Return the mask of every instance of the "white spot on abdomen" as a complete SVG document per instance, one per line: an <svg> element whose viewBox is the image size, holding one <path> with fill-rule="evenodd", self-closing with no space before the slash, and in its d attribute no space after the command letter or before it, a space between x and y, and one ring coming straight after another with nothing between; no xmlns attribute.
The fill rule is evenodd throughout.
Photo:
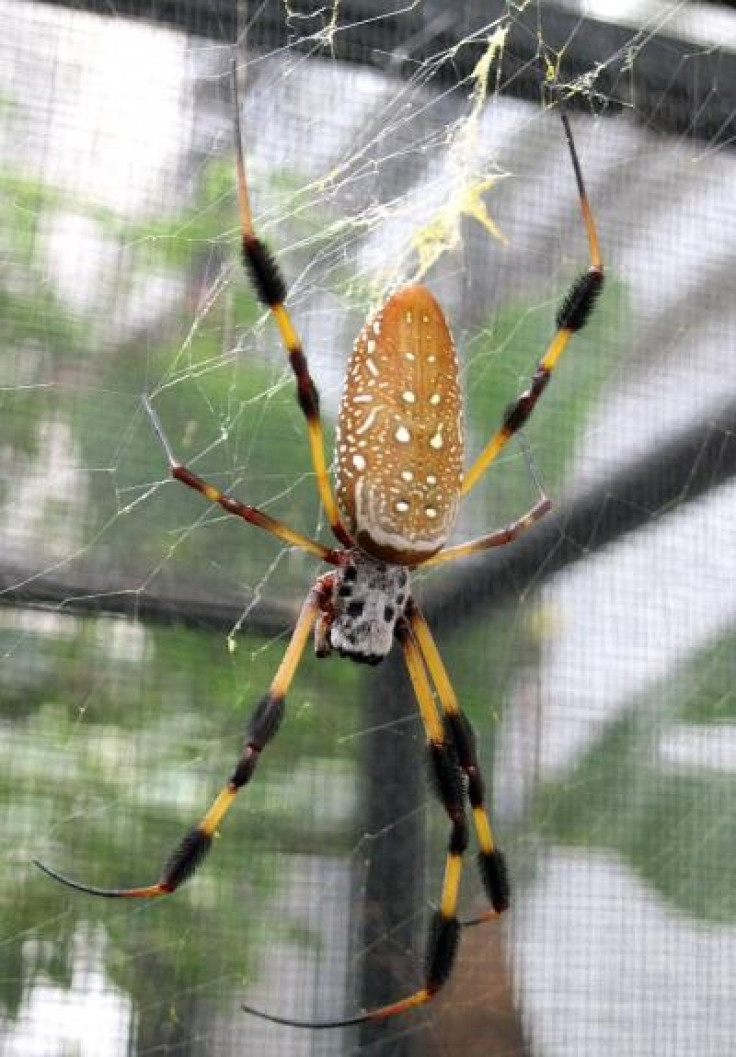
<svg viewBox="0 0 736 1057"><path fill-rule="evenodd" d="M378 408L372 408L364 421L356 430L356 435L362 434L370 429L374 424L376 420L378 412Z"/></svg>

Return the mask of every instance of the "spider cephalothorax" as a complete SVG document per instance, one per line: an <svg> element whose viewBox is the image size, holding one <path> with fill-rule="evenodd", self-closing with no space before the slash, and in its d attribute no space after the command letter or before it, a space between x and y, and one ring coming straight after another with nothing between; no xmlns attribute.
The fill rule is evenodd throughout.
<svg viewBox="0 0 736 1057"><path fill-rule="evenodd" d="M387 655L393 645L396 622L404 613L408 597L409 574L407 569L375 559L357 548L344 553L345 562L333 575L333 586L329 617L325 619L325 630L329 646L341 655L356 661L376 665ZM327 651L318 627L316 631L317 652L323 656Z"/></svg>
<svg viewBox="0 0 736 1057"><path fill-rule="evenodd" d="M603 284L603 268L598 238L567 116L561 111L590 252L590 266L571 287L558 312L556 328L526 390L509 405L497 430L467 471L463 471L462 406L456 352L442 310L427 288L416 284L396 291L365 325L357 339L348 368L338 425L335 492L329 478L317 392L285 301L287 287L276 264L254 231L242 151L235 83L237 167L243 258L260 299L271 311L296 378L298 400L305 417L317 489L339 548L331 548L224 492L178 462L149 401L145 404L169 458L172 476L236 516L332 566L311 588L271 685L252 711L237 765L204 816L183 838L154 884L130 888L99 888L67 878L45 866L44 871L71 887L106 897L149 898L170 894L197 870L240 789L249 784L264 749L276 734L284 717L286 695L313 631L317 656L326 656L332 649L353 660L376 665L396 642L401 649L420 712L435 789L450 824L442 893L429 933L423 986L397 1001L342 1020L304 1022L243 1008L273 1022L314 1027L346 1026L389 1017L427 1003L450 976L462 925L457 914L462 867L469 836L467 805L478 844L478 867L490 906L483 919L502 913L510 903L505 862L492 833L472 727L463 713L428 624L409 592L409 569L439 564L508 544L538 521L551 507L546 495L514 523L467 542L448 546L460 498L470 491L533 411L572 335L584 326Z"/></svg>

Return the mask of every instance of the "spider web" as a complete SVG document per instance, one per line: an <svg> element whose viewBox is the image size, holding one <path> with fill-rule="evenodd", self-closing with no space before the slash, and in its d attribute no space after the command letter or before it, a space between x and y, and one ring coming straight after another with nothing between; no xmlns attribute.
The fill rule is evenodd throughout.
<svg viewBox="0 0 736 1057"><path fill-rule="evenodd" d="M3 270L3 415L2 802L7 837L1 888L3 977L0 1055L242 1053L523 1054L729 1055L736 1024L730 986L736 966L734 788L734 484L722 483L692 502L691 485L710 446L685 466L674 501L636 500L637 531L600 550L598 531L632 501L614 483L686 430L721 422L723 453L733 435L733 160L727 134L734 117L722 79L687 110L679 79L692 62L730 55L732 13L668 3L639 11L625 40L569 7L561 23L546 4L510 4L474 23L428 2L363 5L253 5L240 12L237 60L245 81L246 151L258 226L289 277L289 305L307 349L331 437L346 355L363 318L398 283L426 280L445 306L461 356L469 449L478 451L542 354L560 298L587 258L572 174L557 114L542 100L545 69L558 63L611 278L595 319L572 346L528 429L463 507L458 540L510 520L547 490L561 511L547 558L514 580L502 606L471 607L470 580L484 576L481 562L416 578L419 597L438 612L438 641L482 745L496 825L513 870L516 906L508 924L467 930L447 992L423 1012L385 1026L380 1035L298 1033L245 1019L241 1000L287 1016L342 1017L368 996L388 1001L421 985L426 914L439 898L446 825L424 781L421 728L398 662L373 673L306 657L289 697L289 716L198 877L172 900L145 906L100 904L54 888L29 865L34 855L94 884L146 883L230 771L247 713L271 680L315 565L166 481L166 461L141 407L149 394L177 453L204 476L307 533L327 538L308 463L304 427L273 325L249 295L238 261L229 82L231 48L213 28L233 15L213 4L197 9L207 38L129 18L126 4L104 14L13 1L2 16ZM595 529L582 539L572 530L575 499L597 489L604 495ZM662 35L654 106L635 77ZM484 906L470 861L462 913ZM579 556L553 578L546 571L566 546ZM520 57L512 30L522 19L529 50ZM593 31L590 56L575 49Z"/></svg>

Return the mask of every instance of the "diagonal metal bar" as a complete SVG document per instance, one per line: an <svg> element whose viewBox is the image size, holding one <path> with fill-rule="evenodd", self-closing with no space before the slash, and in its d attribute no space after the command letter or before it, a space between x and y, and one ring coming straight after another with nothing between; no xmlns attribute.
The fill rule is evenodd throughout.
<svg viewBox="0 0 736 1057"><path fill-rule="evenodd" d="M191 583L184 589L158 579L155 585L133 589L130 585L134 577L124 578L102 574L98 571L83 571L76 577L41 573L15 564L0 565L0 605L42 610L74 616L116 616L164 625L172 625L219 633L228 633L241 622L248 600L233 591L230 597L215 596L205 587L193 590ZM247 620L248 629L267 636L279 634L294 623L298 616L301 598L292 603L268 598L253 606ZM305 593L309 585L305 580Z"/></svg>

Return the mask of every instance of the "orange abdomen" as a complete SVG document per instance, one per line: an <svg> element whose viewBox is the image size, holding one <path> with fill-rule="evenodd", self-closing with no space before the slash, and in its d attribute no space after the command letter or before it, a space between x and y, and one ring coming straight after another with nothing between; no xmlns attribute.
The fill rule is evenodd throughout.
<svg viewBox="0 0 736 1057"><path fill-rule="evenodd" d="M377 559L397 564L419 564L444 546L454 523L462 478L463 447L460 393L456 352L445 318L435 298L425 287L418 285L404 288L392 296L359 333L349 365L339 414L336 453L337 498L352 536L360 548Z"/></svg>

